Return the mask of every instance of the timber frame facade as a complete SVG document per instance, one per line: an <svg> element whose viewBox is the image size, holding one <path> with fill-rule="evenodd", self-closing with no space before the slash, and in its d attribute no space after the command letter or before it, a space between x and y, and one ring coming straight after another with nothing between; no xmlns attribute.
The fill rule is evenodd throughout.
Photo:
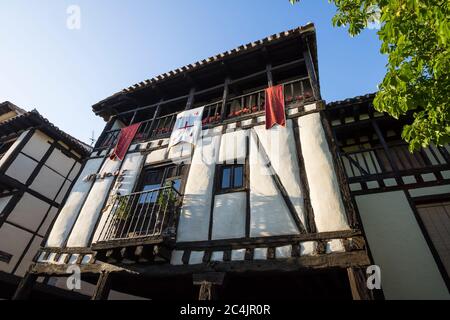
<svg viewBox="0 0 450 320"><path fill-rule="evenodd" d="M373 106L374 93L328 104L326 110L326 116L329 123L337 152L351 192L351 198L368 240L368 248L375 263L381 267L385 276L390 279L383 287L386 299L449 299L450 283L449 279L450 265L450 205L450 146L437 146L433 144L413 153L408 150L408 145L401 137L403 126L412 122L412 114L396 119L375 110ZM408 266L416 266L413 271L408 271ZM414 284L410 278L415 278Z"/></svg>
<svg viewBox="0 0 450 320"><path fill-rule="evenodd" d="M45 245L45 238L49 232L59 209L78 174L82 164L83 158L87 157L91 151L89 147L57 128L35 110L28 112L9 102L2 102L0 106L0 144L1 148L0 163L0 299L10 299L41 247ZM70 293L51 287L44 281L37 284L35 292L40 297L74 297Z"/></svg>
<svg viewBox="0 0 450 320"><path fill-rule="evenodd" d="M73 189L84 196L75 200L74 192L69 196L36 262L30 269L14 298L27 300L38 276L65 278L71 274L70 266L79 266L84 282L94 284L92 299L108 299L111 290L153 299L188 298L210 299L280 298L308 298L373 299L380 294L367 290L365 269L372 263L344 169L320 92L314 24L305 26L268 37L132 86L94 105L92 111L106 120L107 124ZM168 151L167 144L178 112L204 106L202 136L208 142L194 148L186 144ZM264 89L277 84L283 84L288 124L286 129L275 129L278 139L272 144L264 126ZM138 122L142 124L123 162L109 159L122 127ZM218 160L211 163L195 162L209 157ZM282 156L278 164L274 155Z"/></svg>

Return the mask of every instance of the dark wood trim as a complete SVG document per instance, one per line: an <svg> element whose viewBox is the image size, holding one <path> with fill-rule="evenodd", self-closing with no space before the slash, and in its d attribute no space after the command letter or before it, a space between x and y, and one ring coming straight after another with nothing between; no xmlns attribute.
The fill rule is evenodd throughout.
<svg viewBox="0 0 450 320"><path fill-rule="evenodd" d="M250 131L250 135L253 135L256 144L259 152L264 159L265 165L268 169L275 185L280 192L291 215L300 233L306 233L306 230L303 224L299 218L296 210L280 178L273 167L271 163L270 159L261 142L256 132L252 128Z"/></svg>
<svg viewBox="0 0 450 320"><path fill-rule="evenodd" d="M217 240L186 242L178 242L173 244L174 249L179 250L195 249L200 250L209 248L217 250L222 248L233 249L238 249L250 247L255 247L280 246L292 243L324 240L343 239L356 237L362 235L361 230L350 230L346 231L327 232L319 233L311 233L283 236L264 237L246 238L237 239Z"/></svg>
<svg viewBox="0 0 450 320"><path fill-rule="evenodd" d="M99 277L94 293L92 297L92 300L108 300L108 298L110 291L112 283L111 284L112 281L110 272L102 272Z"/></svg>
<svg viewBox="0 0 450 320"><path fill-rule="evenodd" d="M25 276L19 284L19 285L12 299L13 300L29 300L32 291L36 281L38 277L38 275L28 272Z"/></svg>
<svg viewBox="0 0 450 320"><path fill-rule="evenodd" d="M308 233L317 233L317 228L315 222L314 210L311 203L310 196L310 191L309 186L304 159L303 156L300 138L300 129L298 123L298 119L292 119L293 127L294 140L296 145L296 150L298 162L300 178L300 186L302 190L302 194L304 199L304 205L306 224L305 226Z"/></svg>
<svg viewBox="0 0 450 320"><path fill-rule="evenodd" d="M185 109L185 110L189 110L193 107L195 99L195 94L196 90L194 86L192 89L191 87L189 94L187 102Z"/></svg>
<svg viewBox="0 0 450 320"><path fill-rule="evenodd" d="M229 93L230 78L228 76L225 80L224 87L223 95L221 105L222 105L221 114L221 122L225 120L227 116L227 105Z"/></svg>
<svg viewBox="0 0 450 320"><path fill-rule="evenodd" d="M359 217L357 217L356 212L354 207L348 182L346 173L341 160L339 156L339 152L337 148L337 140L336 140L332 129L323 110L322 112L321 110L320 115L321 122L323 127L329 150L332 156L334 169L342 198L343 204L346 211L346 216L349 224L351 228L359 228L361 224Z"/></svg>
<svg viewBox="0 0 450 320"><path fill-rule="evenodd" d="M307 70L310 79L312 90L313 90L313 94L316 100L321 100L321 96L320 91L318 79L316 68L315 68L311 54L309 43L308 39L305 36L303 39L306 44L306 48L303 48L303 55L304 57Z"/></svg>
<svg viewBox="0 0 450 320"><path fill-rule="evenodd" d="M405 195L412 210L417 223L418 223L420 229L431 252L440 273L446 286L449 293L450 293L450 277L445 267L433 242L419 213L415 202L408 191L404 190Z"/></svg>
<svg viewBox="0 0 450 320"><path fill-rule="evenodd" d="M245 184L247 188L246 189L246 216L245 235L248 239L250 237L251 225L251 204L250 200L251 194L251 186L250 177L251 171L250 160L250 138L248 134L246 136L246 152L244 178Z"/></svg>
<svg viewBox="0 0 450 320"><path fill-rule="evenodd" d="M30 129L22 140L16 147L13 151L5 161L0 169L0 175L5 175L5 173L9 168L12 163L13 163L17 156L22 150L24 147L30 140L36 131L36 129L32 128L34 129Z"/></svg>
<svg viewBox="0 0 450 320"><path fill-rule="evenodd" d="M268 72L265 68L264 70L258 71L252 74L235 79L230 79L229 85L233 84L235 85L237 84L265 74ZM302 58L278 65L271 68L272 71L278 70L282 70L288 68L294 67L299 64L300 64L306 61L302 56ZM153 108L159 104L157 103L151 105L140 107L130 110L122 112L117 114L118 117L128 114L133 113L136 111L140 111L148 109ZM194 95L199 95L210 92L215 91L219 89L224 88L224 84L220 84L215 86L207 88L208 89L200 90L196 91ZM180 96L170 99L165 100L162 104L167 104L183 100L188 98L190 94L185 94L187 95Z"/></svg>
<svg viewBox="0 0 450 320"><path fill-rule="evenodd" d="M271 88L274 84L272 73L272 66L270 63L266 65L266 71L268 83L269 88L270 86Z"/></svg>
<svg viewBox="0 0 450 320"><path fill-rule="evenodd" d="M280 260L254 261L233 261L214 264L188 265L151 265L147 266L131 265L122 265L96 264L80 265L81 274L97 274L100 272L104 272L130 274L138 274L149 277L173 277L187 275L191 275L195 273L223 272L226 273L269 272L286 272L335 268L364 267L370 266L370 261L365 251L361 250L352 252L326 254L315 256L305 256ZM67 271L67 265L52 265L39 263L33 265L31 269L32 273L37 275L60 276L65 276L70 275Z"/></svg>
<svg viewBox="0 0 450 320"><path fill-rule="evenodd" d="M367 287L367 281L364 269L358 268L347 268L348 278L353 298L353 300L374 300L373 293Z"/></svg>

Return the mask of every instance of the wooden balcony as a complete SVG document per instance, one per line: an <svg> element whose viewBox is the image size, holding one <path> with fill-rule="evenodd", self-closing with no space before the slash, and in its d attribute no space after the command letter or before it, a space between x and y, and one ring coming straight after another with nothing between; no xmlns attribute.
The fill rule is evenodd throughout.
<svg viewBox="0 0 450 320"><path fill-rule="evenodd" d="M440 171L450 169L450 146L438 147L434 145L416 152L410 153L408 149L408 145L402 141L394 143L390 143L388 153L382 146L378 146L371 148L363 148L360 150L349 152L341 152L340 155L348 178L350 183L371 180L380 180L393 177L397 175L403 176L408 175L417 175L436 172L438 177Z"/></svg>
<svg viewBox="0 0 450 320"><path fill-rule="evenodd" d="M202 120L202 124L203 128L213 127L223 122L230 122L243 120L263 115L265 110L265 88L251 92L242 95L231 97L224 104L222 100L217 101L205 105ZM134 140L134 143L160 138L165 138L170 137L175 123L178 112L164 115L148 120L142 122ZM305 77L283 83L286 109L304 106L305 104L315 102L309 78ZM95 150L99 150L108 149L114 146L117 142L118 137L121 129L105 131L100 138Z"/></svg>
<svg viewBox="0 0 450 320"><path fill-rule="evenodd" d="M111 260L130 260L136 262L145 260L154 262L157 257L162 261L170 259L170 252L167 251L165 244L171 243L175 240L176 232L176 225L180 204L181 196L173 186L168 186L160 188L117 197L108 216L97 241L92 246L92 250L97 252L97 260L101 260L111 262Z"/></svg>

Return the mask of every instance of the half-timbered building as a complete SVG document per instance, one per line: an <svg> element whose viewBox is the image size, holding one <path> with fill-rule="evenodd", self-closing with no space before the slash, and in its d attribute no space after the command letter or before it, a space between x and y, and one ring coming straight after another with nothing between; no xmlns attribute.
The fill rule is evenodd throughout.
<svg viewBox="0 0 450 320"><path fill-rule="evenodd" d="M91 150L84 144L57 128L35 110L28 112L9 102L2 102L0 106L0 299L11 298L41 246L45 245L44 240L57 214L80 170L83 158L89 156ZM62 292L50 289L40 282L36 287L39 296L53 297Z"/></svg>
<svg viewBox="0 0 450 320"><path fill-rule="evenodd" d="M39 256L16 293L16 299L26 298L38 276L64 278L72 275L74 265L79 268L83 283L94 284L92 299L108 299L111 290L152 299L185 298L194 299L296 298L372 299L374 295L366 289L365 268L372 264L337 151L320 92L316 41L314 25L308 25L270 36L134 85L94 105L93 112L106 120L107 124L65 203ZM267 88L282 87L285 124L267 128ZM169 147L176 130L188 130L196 125L200 128L195 143L181 142ZM201 110L199 122L179 121L181 112L190 112L194 118L200 115L194 110ZM132 132L133 139L121 161L117 151L122 151L128 132Z"/></svg>
<svg viewBox="0 0 450 320"><path fill-rule="evenodd" d="M328 104L326 110L327 118L331 126L333 138L351 191L351 196L367 238L368 247L375 264L381 268L383 293L386 299L449 299L450 244L450 149L448 145L441 147L432 144L428 147L413 153L409 152L407 143L401 137L403 126L412 122L412 114L396 119L373 109L374 94L367 95Z"/></svg>

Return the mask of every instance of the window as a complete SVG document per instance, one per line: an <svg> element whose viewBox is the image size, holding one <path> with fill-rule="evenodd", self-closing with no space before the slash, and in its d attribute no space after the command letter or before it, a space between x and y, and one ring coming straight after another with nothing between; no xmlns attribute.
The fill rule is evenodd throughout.
<svg viewBox="0 0 450 320"><path fill-rule="evenodd" d="M449 276L450 272L450 202L434 202L430 203L417 205L417 210L429 237L430 238L442 264Z"/></svg>
<svg viewBox="0 0 450 320"><path fill-rule="evenodd" d="M225 166L221 166L219 173L220 178L219 183L219 192L227 192L239 190L245 187L244 170L244 165L227 165Z"/></svg>
<svg viewBox="0 0 450 320"><path fill-rule="evenodd" d="M155 168L145 169L142 175L141 181L137 190L139 192L148 191L158 189L162 187L172 185L176 190L180 192L182 184L182 176L184 175L185 167L184 165L171 165ZM158 192L155 192L150 194L143 194L140 198L139 203L153 203L157 201Z"/></svg>
<svg viewBox="0 0 450 320"><path fill-rule="evenodd" d="M0 262L3 262L8 264L11 260L13 256L13 255L10 254L0 250Z"/></svg>

